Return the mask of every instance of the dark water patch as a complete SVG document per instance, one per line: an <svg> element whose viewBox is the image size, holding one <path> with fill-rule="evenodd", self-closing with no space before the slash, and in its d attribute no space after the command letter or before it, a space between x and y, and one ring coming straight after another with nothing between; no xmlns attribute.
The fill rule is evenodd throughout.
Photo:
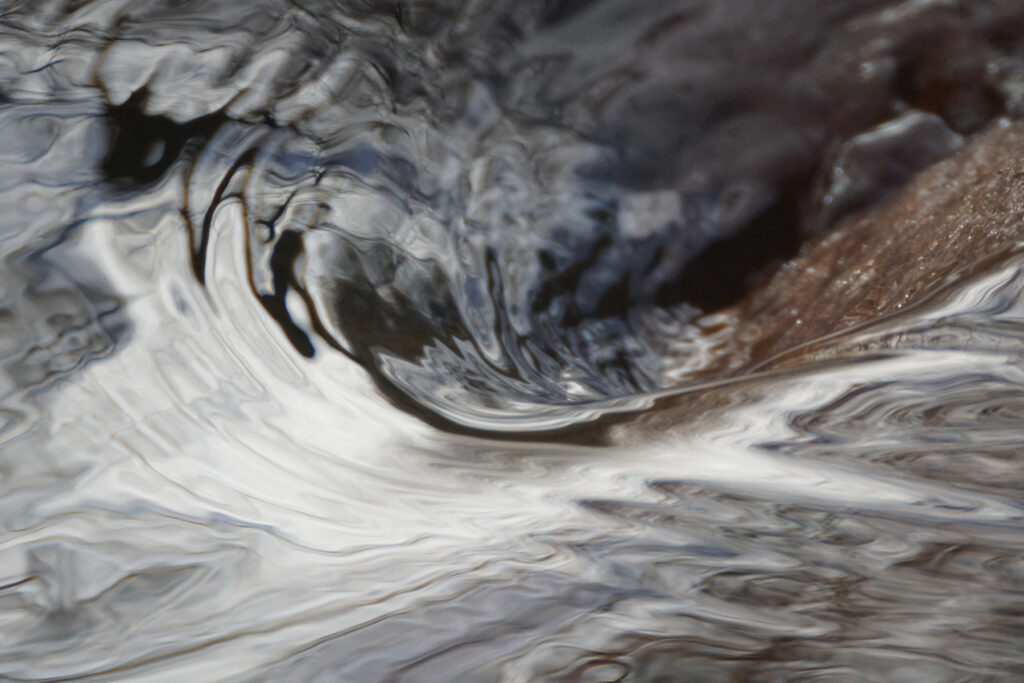
<svg viewBox="0 0 1024 683"><path fill-rule="evenodd" d="M134 93L123 103L109 108L107 116L113 128L109 148L101 164L103 173L116 189L122 191L141 191L162 177L174 162L178 160L190 142L195 146L201 146L224 120L222 115L212 114L181 124L161 115L146 115L145 110L148 94L144 89Z"/></svg>

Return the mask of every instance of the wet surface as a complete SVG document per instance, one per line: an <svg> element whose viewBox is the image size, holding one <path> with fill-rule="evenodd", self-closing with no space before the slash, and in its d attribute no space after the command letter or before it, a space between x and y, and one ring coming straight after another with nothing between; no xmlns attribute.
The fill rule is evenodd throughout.
<svg viewBox="0 0 1024 683"><path fill-rule="evenodd" d="M534 2L101 2L12 2L0 11L0 464L0 676L14 680L699 680L1011 680L1024 674L1024 462L1020 452L1023 157L1024 11L1017 2L794 1Z"/></svg>

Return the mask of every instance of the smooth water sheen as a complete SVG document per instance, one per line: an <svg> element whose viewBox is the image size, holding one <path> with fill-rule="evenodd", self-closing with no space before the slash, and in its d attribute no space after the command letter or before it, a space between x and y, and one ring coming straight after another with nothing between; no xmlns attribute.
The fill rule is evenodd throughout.
<svg viewBox="0 0 1024 683"><path fill-rule="evenodd" d="M1012 254L896 316L824 341L816 357L752 376L708 378L699 371L728 325L702 314L732 303L809 237L886 198L917 171L949 154L997 117L1024 115L1024 9L1014 0L959 3L935 0L357 1L10 0L0 5L0 606L0 676L6 680L273 681L1012 681L1024 675L1024 255Z"/></svg>

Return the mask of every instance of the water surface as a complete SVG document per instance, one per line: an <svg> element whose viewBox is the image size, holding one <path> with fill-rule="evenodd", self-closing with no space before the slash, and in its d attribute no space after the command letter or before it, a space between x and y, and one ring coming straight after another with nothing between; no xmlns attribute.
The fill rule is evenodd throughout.
<svg viewBox="0 0 1024 683"><path fill-rule="evenodd" d="M0 469L0 676L13 680L571 681L1012 680L1024 674L1024 501L1021 255L1011 250L890 318L822 341L818 352L754 374L702 375L730 327L727 307L815 236L891 196L917 172L1022 112L1024 11L1015 2L791 1L538 2L10 2L0 10Z"/></svg>

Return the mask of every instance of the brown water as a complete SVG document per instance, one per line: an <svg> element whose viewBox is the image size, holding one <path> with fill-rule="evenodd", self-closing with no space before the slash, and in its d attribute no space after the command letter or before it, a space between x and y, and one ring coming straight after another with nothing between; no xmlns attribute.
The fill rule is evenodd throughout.
<svg viewBox="0 0 1024 683"><path fill-rule="evenodd" d="M984 128L1024 113L1024 9L1015 2L711 0L555 2L100 2L9 2L0 7L0 456L0 677L12 680L562 681L1011 680L1024 676L1024 326L1024 261L1013 251L897 316L825 341L828 352L775 371L694 387L715 338L712 312L740 297L809 238L891 195L917 171L950 154Z"/></svg>

